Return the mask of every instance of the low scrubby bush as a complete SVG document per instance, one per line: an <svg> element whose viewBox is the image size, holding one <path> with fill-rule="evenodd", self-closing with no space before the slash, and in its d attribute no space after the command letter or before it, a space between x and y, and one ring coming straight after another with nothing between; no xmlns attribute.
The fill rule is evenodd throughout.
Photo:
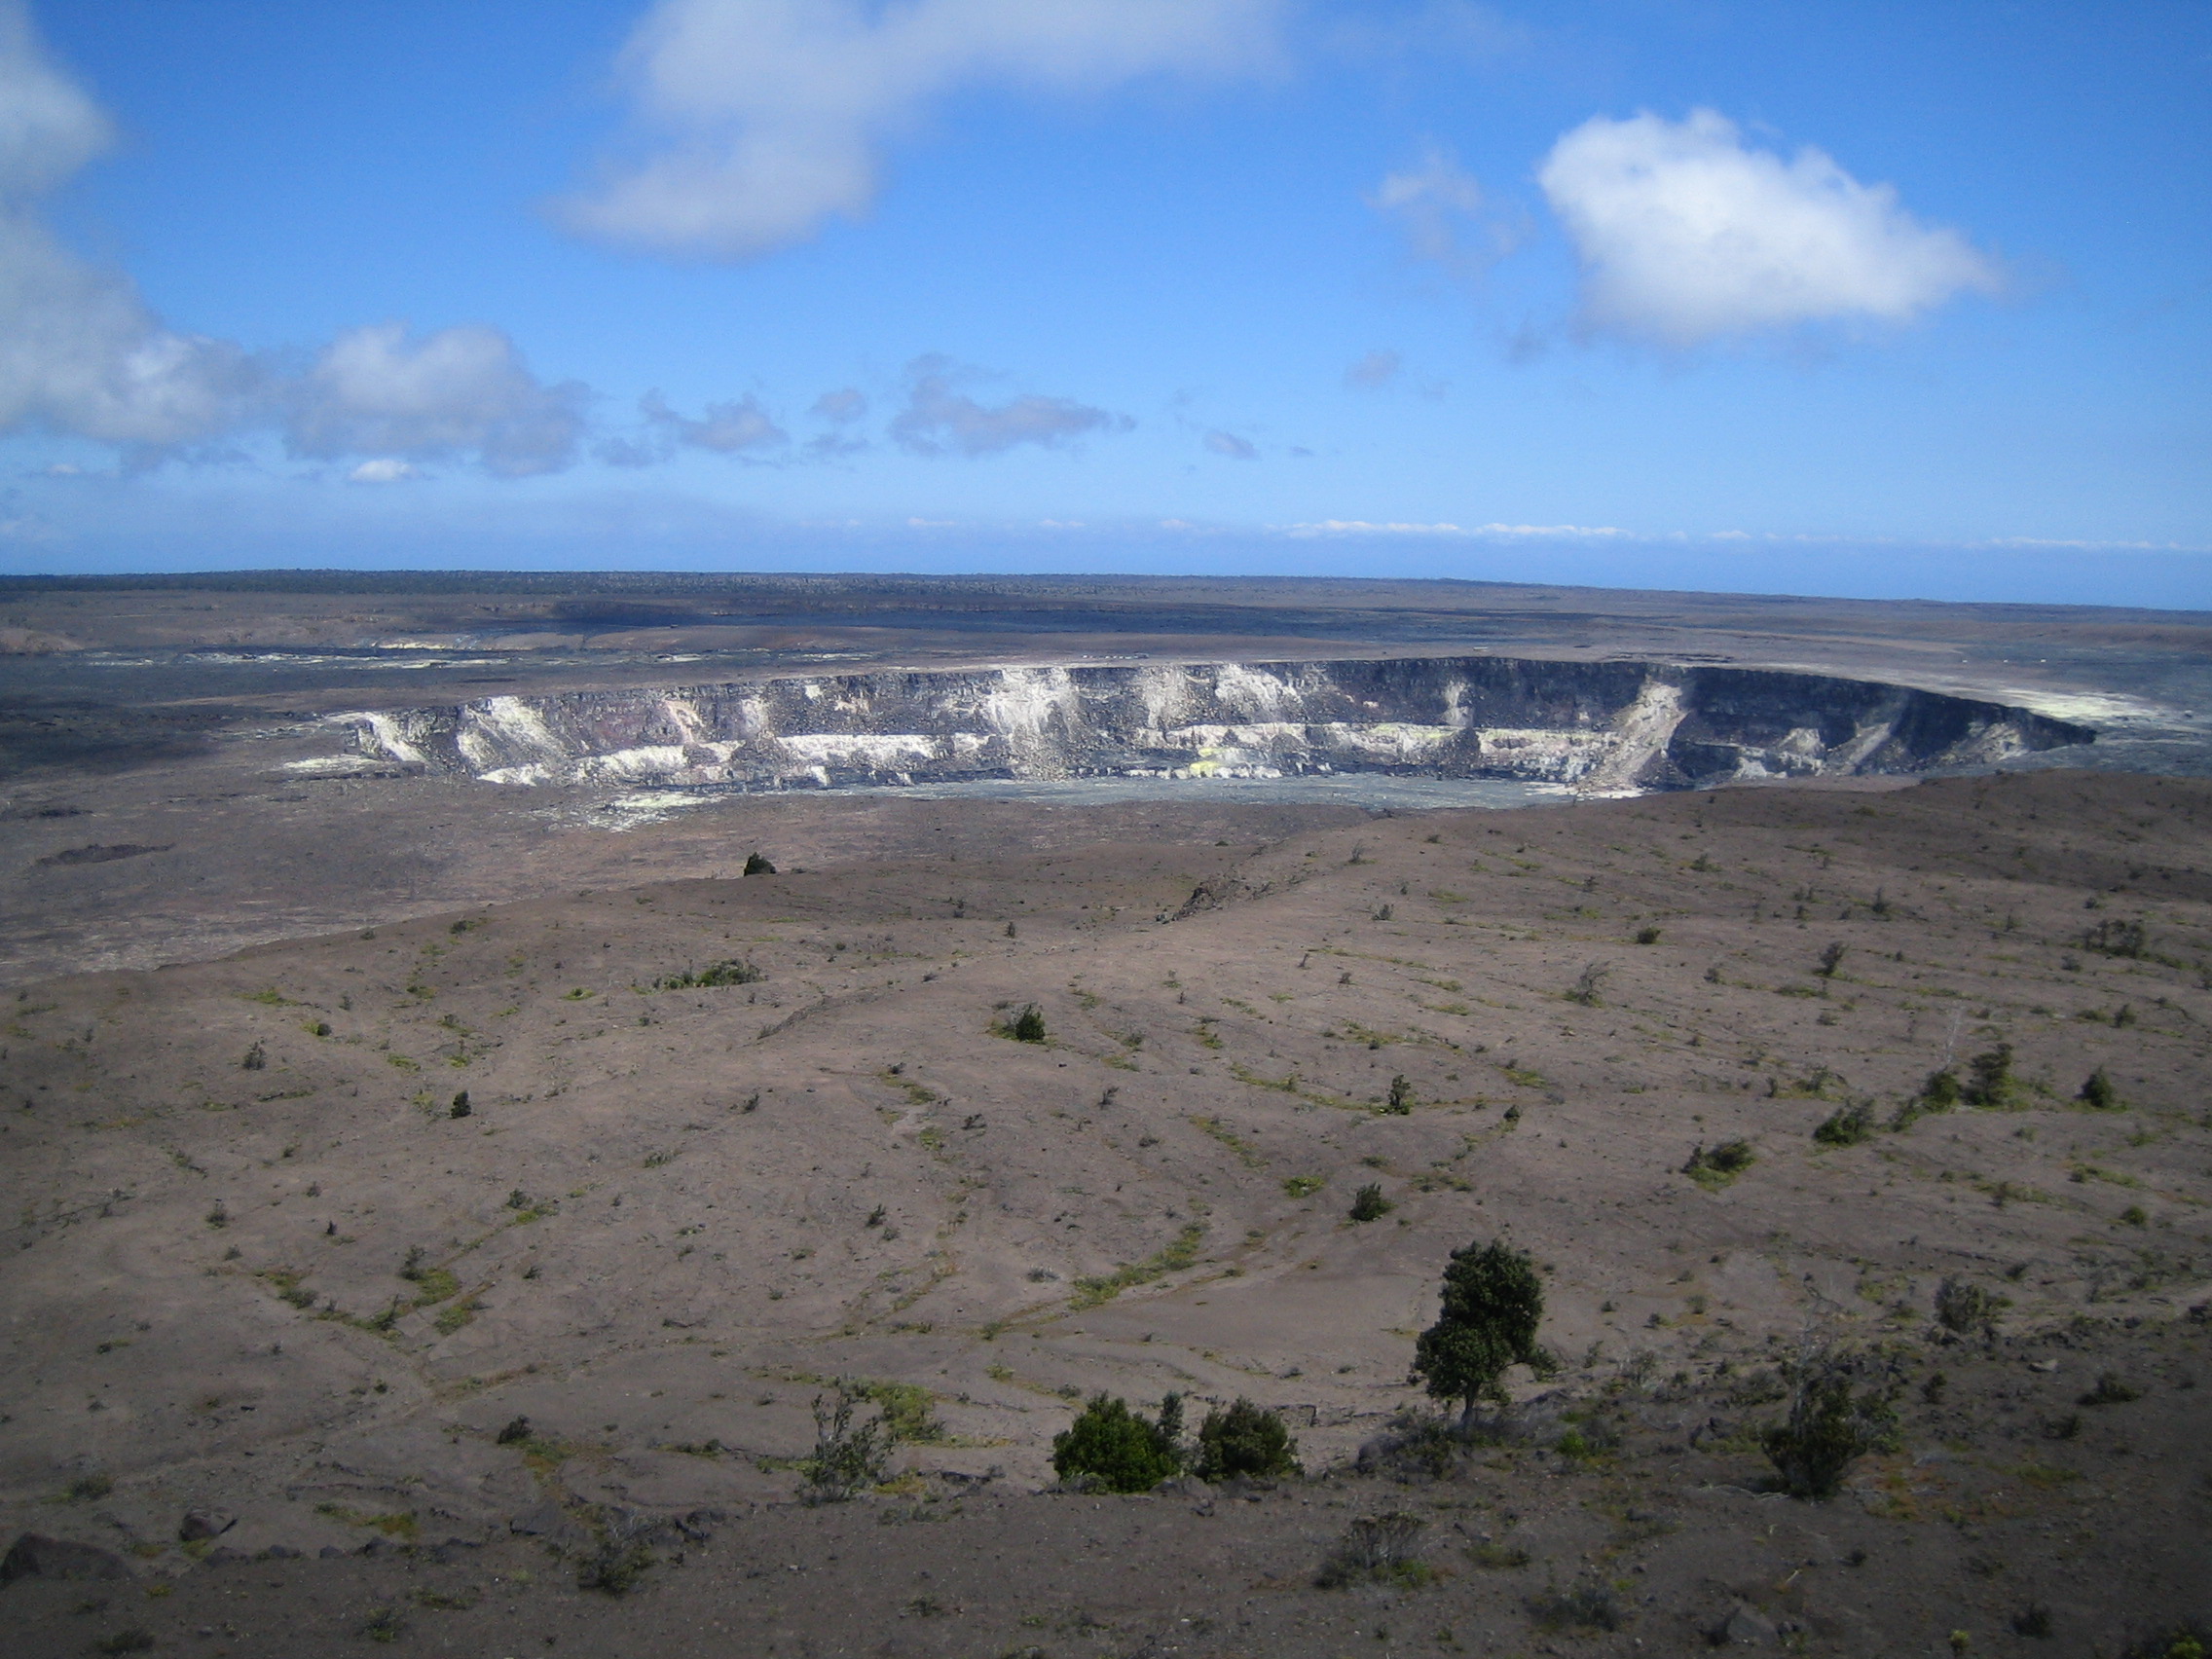
<svg viewBox="0 0 2212 1659"><path fill-rule="evenodd" d="M2010 1306L2010 1300L1963 1278L1947 1276L1940 1281L1934 1300L1935 1310L1938 1321L1945 1329L1962 1334L1988 1329L1999 1312Z"/></svg>
<svg viewBox="0 0 2212 1659"><path fill-rule="evenodd" d="M1369 1183L1358 1188L1347 1214L1353 1223L1365 1223L1379 1219L1394 1207L1384 1197L1380 1183Z"/></svg>
<svg viewBox="0 0 2212 1659"><path fill-rule="evenodd" d="M892 1439L880 1418L855 1425L855 1407L866 1399L865 1391L840 1382L832 1387L827 1407L824 1396L816 1395L811 1409L817 1431L816 1449L798 1465L806 1484L805 1497L810 1502L844 1501L884 1480Z"/></svg>
<svg viewBox="0 0 2212 1659"><path fill-rule="evenodd" d="M1859 1101L1846 1106L1832 1114L1813 1130L1813 1139L1824 1146L1845 1147L1856 1145L1871 1137L1877 1126L1870 1102Z"/></svg>
<svg viewBox="0 0 2212 1659"><path fill-rule="evenodd" d="M1792 1369L1793 1387L1788 1418L1763 1431L1761 1445L1778 1472L1782 1489L1792 1496L1819 1502L1835 1495L1854 1463L1871 1452L1892 1449L1897 1443L1897 1419L1890 1392L1873 1386L1854 1390L1854 1362L1825 1349L1804 1357Z"/></svg>
<svg viewBox="0 0 2212 1659"><path fill-rule="evenodd" d="M678 990L695 988L714 988L751 984L764 980L766 974L751 962L738 959L723 959L699 970L661 977L654 982L655 989Z"/></svg>
<svg viewBox="0 0 2212 1659"><path fill-rule="evenodd" d="M1114 1493L1143 1493L1181 1471L1182 1459L1177 1444L1181 1428L1181 1397L1170 1393L1162 1402L1159 1420L1149 1419L1130 1409L1124 1400L1102 1393L1093 1396L1072 1425L1053 1438L1051 1461L1061 1482L1087 1485Z"/></svg>
<svg viewBox="0 0 2212 1659"><path fill-rule="evenodd" d="M1275 1478L1298 1472L1297 1446L1278 1414L1239 1396L1228 1409L1210 1409L1198 1431L1198 1448L1195 1473L1204 1480L1218 1482L1234 1476Z"/></svg>
<svg viewBox="0 0 2212 1659"><path fill-rule="evenodd" d="M1319 1587L1334 1588L1378 1580L1415 1586L1427 1583L1434 1573L1420 1558L1427 1522L1420 1517L1403 1512L1389 1512L1353 1520L1327 1558L1315 1579Z"/></svg>
<svg viewBox="0 0 2212 1659"><path fill-rule="evenodd" d="M1755 1161L1755 1155L1748 1140L1737 1138L1721 1142L1709 1149L1700 1142L1682 1167L1682 1172L1710 1187L1725 1186Z"/></svg>

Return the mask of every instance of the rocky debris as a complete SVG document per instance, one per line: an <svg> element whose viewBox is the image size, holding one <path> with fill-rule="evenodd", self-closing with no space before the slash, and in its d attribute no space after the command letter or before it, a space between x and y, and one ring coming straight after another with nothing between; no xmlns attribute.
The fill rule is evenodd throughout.
<svg viewBox="0 0 2212 1659"><path fill-rule="evenodd" d="M0 1563L0 1584L26 1578L62 1579L117 1579L130 1576L124 1561L110 1552L94 1546L26 1531L18 1537Z"/></svg>
<svg viewBox="0 0 2212 1659"><path fill-rule="evenodd" d="M1715 1630L1713 1640L1714 1645L1772 1645L1780 1640L1776 1624L1748 1604L1739 1603Z"/></svg>
<svg viewBox="0 0 2212 1659"><path fill-rule="evenodd" d="M206 1509L196 1509L186 1513L180 1524L177 1535L180 1541L189 1543L215 1538L230 1530L236 1524L236 1517L220 1510Z"/></svg>
<svg viewBox="0 0 2212 1659"><path fill-rule="evenodd" d="M1172 915L1171 919L1179 921L1259 895L1265 889L1254 889L1234 876L1224 875L1201 880L1184 903Z"/></svg>

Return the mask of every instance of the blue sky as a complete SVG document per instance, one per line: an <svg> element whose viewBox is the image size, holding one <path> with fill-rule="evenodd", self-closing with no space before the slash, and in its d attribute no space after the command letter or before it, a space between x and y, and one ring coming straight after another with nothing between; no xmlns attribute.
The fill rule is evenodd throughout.
<svg viewBox="0 0 2212 1659"><path fill-rule="evenodd" d="M1841 594L2212 606L2212 7L2194 5L1748 5L1697 0L1533 7L1304 0L401 0L335 7L245 0L0 0L0 570L370 565L1380 573Z"/></svg>

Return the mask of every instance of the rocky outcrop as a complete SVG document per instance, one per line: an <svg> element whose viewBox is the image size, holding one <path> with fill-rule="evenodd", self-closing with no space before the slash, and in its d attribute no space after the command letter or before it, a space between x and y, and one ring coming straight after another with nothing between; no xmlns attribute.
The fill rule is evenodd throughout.
<svg viewBox="0 0 2212 1659"><path fill-rule="evenodd" d="M2091 729L2019 708L1888 683L1756 669L1464 656L1308 662L1022 666L953 672L895 672L489 699L454 707L341 716L360 755L408 767L464 772L494 784L710 785L763 790L986 779L1264 777L1350 772L1546 781L1599 793L1708 786L1741 778L1919 772L1998 762L2014 754L2094 741Z"/></svg>

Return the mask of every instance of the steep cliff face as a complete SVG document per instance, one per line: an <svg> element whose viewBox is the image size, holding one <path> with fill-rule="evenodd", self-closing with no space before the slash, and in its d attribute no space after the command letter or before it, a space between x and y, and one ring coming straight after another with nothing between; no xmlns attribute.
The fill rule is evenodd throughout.
<svg viewBox="0 0 2212 1659"><path fill-rule="evenodd" d="M344 717L358 751L412 766L465 772L492 784L712 784L752 789L1079 776L1249 777L1369 771L1555 782L1596 793L1707 786L1740 777L1911 772L2002 760L2011 754L2093 741L2093 731L2025 710L1878 682L1746 669L1475 657L1363 661L1013 667L950 673L887 673L484 700L456 707Z"/></svg>

